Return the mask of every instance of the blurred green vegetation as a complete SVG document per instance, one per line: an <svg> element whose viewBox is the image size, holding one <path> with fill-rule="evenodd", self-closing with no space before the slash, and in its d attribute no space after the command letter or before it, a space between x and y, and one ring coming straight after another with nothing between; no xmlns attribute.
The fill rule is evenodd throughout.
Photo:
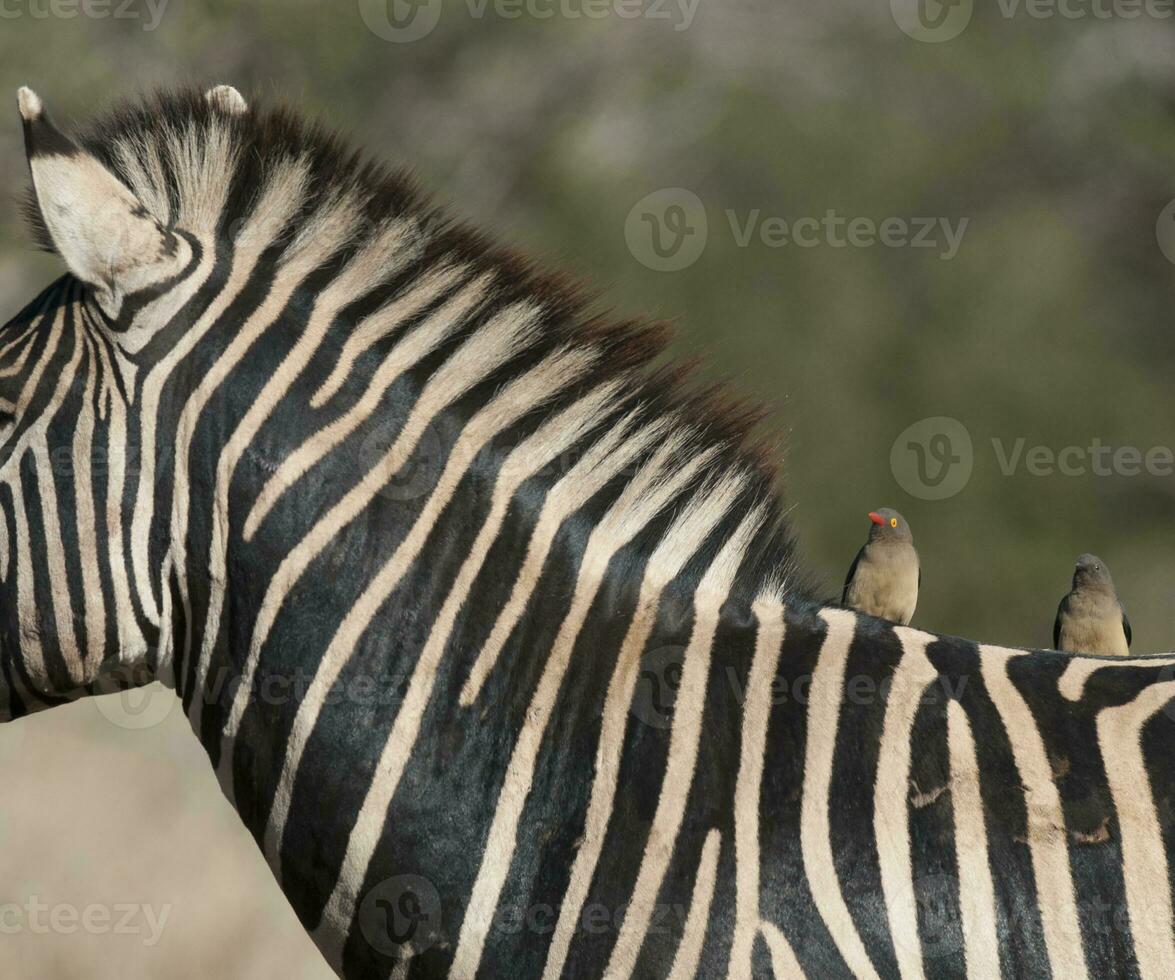
<svg viewBox="0 0 1175 980"><path fill-rule="evenodd" d="M0 90L30 83L62 124L159 84L228 82L255 94L281 97L329 120L386 159L412 166L442 202L498 237L595 281L617 311L668 316L679 326L678 351L707 355L706 371L775 404L782 479L806 564L835 594L875 506L892 505L909 517L926 574L915 625L1008 644L1049 646L1054 612L1079 551L1095 551L1109 563L1134 622L1137 651L1175 649L1175 481L1169 476L1004 476L991 443L1050 446L1175 446L1175 334L1170 326L1175 270L1156 243L1156 219L1175 193L1175 35L1168 21L1003 17L999 5L978 5L964 33L944 44L919 43L898 30L886 3L799 4L777 0L700 0L692 22L606 18L472 15L469 0L446 0L436 30L414 43L391 43L366 28L358 3L170 1L152 31L144 2L139 19L35 16L27 3L0 23ZM737 246L725 210L794 219L835 210L840 216L970 219L958 256L944 262L936 248ZM688 187L704 201L711 228L706 252L688 271L657 273L638 263L625 246L625 218L638 199L663 187ZM975 444L974 474L961 493L937 503L909 496L890 472L890 445L907 425L933 415L962 420ZM57 272L54 260L31 253L13 207L0 211L0 301L13 312ZM15 110L0 131L0 175L15 201L26 179Z"/></svg>

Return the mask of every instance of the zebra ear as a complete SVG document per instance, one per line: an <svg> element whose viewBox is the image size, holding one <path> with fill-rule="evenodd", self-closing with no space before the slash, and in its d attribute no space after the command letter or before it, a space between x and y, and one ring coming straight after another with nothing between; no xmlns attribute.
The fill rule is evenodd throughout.
<svg viewBox="0 0 1175 980"><path fill-rule="evenodd" d="M191 256L190 246L151 215L135 195L97 159L55 128L46 115L40 98L29 88L20 88L17 101L23 121L26 149L37 207L53 245L73 274L94 288L100 307L112 318L117 317L125 295L162 282L179 272Z"/></svg>

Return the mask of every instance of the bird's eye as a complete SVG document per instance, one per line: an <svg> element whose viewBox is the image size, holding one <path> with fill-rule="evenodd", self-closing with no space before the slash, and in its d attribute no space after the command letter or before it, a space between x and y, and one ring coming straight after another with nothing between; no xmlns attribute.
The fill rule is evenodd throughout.
<svg viewBox="0 0 1175 980"><path fill-rule="evenodd" d="M890 526L894 528L896 528L898 524L898 520L895 518L891 518L890 521Z"/></svg>

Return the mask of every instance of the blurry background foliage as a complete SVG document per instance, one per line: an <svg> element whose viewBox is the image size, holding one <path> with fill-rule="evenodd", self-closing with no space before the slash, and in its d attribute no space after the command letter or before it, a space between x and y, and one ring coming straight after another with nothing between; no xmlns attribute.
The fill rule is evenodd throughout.
<svg viewBox="0 0 1175 980"><path fill-rule="evenodd" d="M618 313L666 316L678 325L677 353L705 355L705 372L774 405L782 482L806 566L835 594L875 506L892 505L909 517L926 574L915 625L1003 644L1049 646L1053 616L1078 552L1093 550L1109 563L1134 623L1136 651L1175 649L1175 478L1140 476L1003 475L992 443L1050 446L1175 447L1174 269L1156 243L1156 218L1175 194L1175 27L1171 20L1002 16L1000 4L977 3L968 28L947 43L919 43L899 30L885 1L700 0L687 30L675 2L672 20L569 17L471 15L470 0L446 0L436 29L415 43L390 43L366 28L356 2L166 2L154 31L146 2L131 3L138 19L53 15L53 0L6 0L0 19L0 93L30 83L63 126L156 84L231 82L247 94L284 98L331 122L384 159L413 167L439 201L506 242L597 283ZM113 727L91 707L75 704L0 734L0 757L18 793L0 802L0 885L15 895L65 895L82 904L126 881L118 899L175 903L164 939L153 950L112 937L4 937L21 976L121 976L327 977L249 840L219 799L211 773L178 711L150 737ZM969 220L958 255L944 262L937 249L737 245L725 211L744 219L757 208L763 217L938 217ZM704 202L710 227L706 252L686 272L656 273L635 260L624 242L625 219L638 200L662 187L688 187ZM962 492L931 502L907 495L890 472L890 448L901 430L927 416L957 417L974 440L974 472ZM32 252L14 206L27 179L15 106L0 131L0 176L14 203L0 211L0 308L14 313L60 270L56 260ZM104 842L128 822L164 828L181 855L137 853L135 838L96 852L78 822ZM582 10L582 0L534 0L546 9ZM78 764L96 777L77 787Z"/></svg>

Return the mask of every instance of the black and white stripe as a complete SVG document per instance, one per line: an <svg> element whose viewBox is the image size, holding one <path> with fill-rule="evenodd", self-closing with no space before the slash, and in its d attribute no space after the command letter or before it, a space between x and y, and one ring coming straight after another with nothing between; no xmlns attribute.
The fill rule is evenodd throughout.
<svg viewBox="0 0 1175 980"><path fill-rule="evenodd" d="M1174 658L1107 660L992 648L882 623L805 599L768 471L745 445L746 419L648 365L662 346L659 329L599 322L570 291L438 216L401 177L389 177L283 110L258 109L223 87L162 97L115 114L76 144L51 127L35 94L21 90L39 233L71 269L0 333L0 579L3 585L0 710L8 719L83 695L158 678L174 684L228 794L324 955L344 977L1169 977L1175 969L1169 852L1175 841Z"/></svg>

